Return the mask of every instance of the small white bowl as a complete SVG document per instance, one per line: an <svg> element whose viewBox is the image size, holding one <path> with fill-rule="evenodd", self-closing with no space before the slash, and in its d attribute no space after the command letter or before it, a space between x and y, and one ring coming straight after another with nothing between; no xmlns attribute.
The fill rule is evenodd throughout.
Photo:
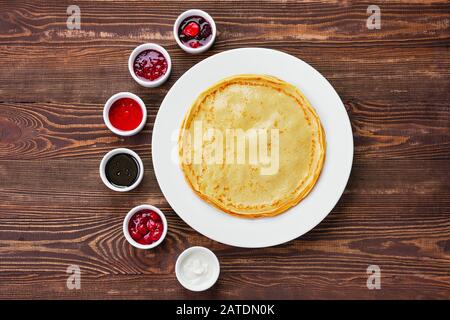
<svg viewBox="0 0 450 320"><path fill-rule="evenodd" d="M160 209L151 205L146 204L140 205L135 207L131 209L125 217L123 224L123 232L126 239L131 245L137 248L142 249L151 249L159 245L163 241L166 236L168 228L167 220L165 216ZM142 210L151 210L155 212L160 215L164 230L159 240L153 243L148 245L144 245L137 242L132 238L130 234L128 229L128 225L130 220L134 214Z"/></svg>
<svg viewBox="0 0 450 320"><path fill-rule="evenodd" d="M136 82L142 86L150 88L157 87L164 83L168 78L171 72L172 65L170 56L168 52L161 46L154 43L145 43L136 47L132 52L129 57L128 64L129 71L131 75ZM167 72L160 77L152 81L150 80L143 79L139 77L135 74L133 64L134 66L134 61L138 54L145 50L155 50L160 52L165 58L167 62Z"/></svg>
<svg viewBox="0 0 450 320"><path fill-rule="evenodd" d="M117 148L110 151L102 158L99 169L101 179L106 186L112 190L120 192L124 192L129 191L135 188L139 185L143 178L144 174L144 168L143 163L141 159L138 154L131 150L126 148ZM105 170L107 162L115 155L122 153L128 154L135 158L138 164L138 168L139 172L136 180L131 186L125 187L119 187L114 185L107 179Z"/></svg>
<svg viewBox="0 0 450 320"><path fill-rule="evenodd" d="M174 24L173 29L173 34L175 39L177 43L184 51L192 54L196 54L204 52L210 48L214 42L216 37L216 33L217 31L215 22L213 18L207 13L201 10L197 9L192 9L184 12L179 15ZM192 48L187 46L182 43L178 36L178 29L182 21L191 16L198 16L203 17L206 21L210 23L212 31L212 35L210 41L206 45L196 48Z"/></svg>
<svg viewBox="0 0 450 320"><path fill-rule="evenodd" d="M212 287L217 281L219 277L220 271L220 264L218 259L216 255L210 250L204 247L199 246L195 246L187 249L180 254L176 261L175 270L176 276L181 285L185 288L189 290L198 292L200 291L204 291ZM214 267L214 271L211 277L207 282L202 285L193 285L189 283L183 278L181 269L184 261L189 255L196 252L202 252L208 256L209 256L212 263L210 267Z"/></svg>
<svg viewBox="0 0 450 320"><path fill-rule="evenodd" d="M136 134L142 130L145 125L147 118L147 110L145 105L143 101L136 95L132 93L128 92L119 92L110 97L107 101L104 106L103 113L103 118L106 125L112 132L118 135L123 136L131 136ZM126 130L128 131L121 130L117 128L112 125L109 119L109 113L110 109L114 102L122 98L129 98L134 100L138 102L142 110L143 116L142 120L138 127L132 130Z"/></svg>

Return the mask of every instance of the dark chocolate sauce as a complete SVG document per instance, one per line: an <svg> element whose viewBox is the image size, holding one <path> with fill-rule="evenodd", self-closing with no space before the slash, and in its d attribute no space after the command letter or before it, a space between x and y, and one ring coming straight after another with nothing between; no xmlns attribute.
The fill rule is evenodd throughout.
<svg viewBox="0 0 450 320"><path fill-rule="evenodd" d="M136 159L130 155L125 153L121 153L111 157L106 164L105 169L106 177L110 183L118 187L128 187L132 185L137 179L139 175L139 167Z"/></svg>

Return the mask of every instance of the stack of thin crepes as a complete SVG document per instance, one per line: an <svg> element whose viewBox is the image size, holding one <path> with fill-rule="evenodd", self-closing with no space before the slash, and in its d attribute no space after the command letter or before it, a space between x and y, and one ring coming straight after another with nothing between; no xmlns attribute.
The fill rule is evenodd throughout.
<svg viewBox="0 0 450 320"><path fill-rule="evenodd" d="M311 191L319 177L325 158L325 134L317 114L305 97L295 86L274 77L265 75L237 75L222 80L199 95L187 113L182 124L179 140L179 152L181 167L187 181L195 193L206 201L227 213L249 218L275 216L298 204ZM244 146L239 144L238 134L243 132L246 138ZM250 140L251 136L255 137L256 131L257 150ZM267 131L266 139L258 134ZM245 150L245 155L238 154L239 150ZM219 148L223 148L223 153L218 153ZM268 146L265 150L262 141Z"/></svg>

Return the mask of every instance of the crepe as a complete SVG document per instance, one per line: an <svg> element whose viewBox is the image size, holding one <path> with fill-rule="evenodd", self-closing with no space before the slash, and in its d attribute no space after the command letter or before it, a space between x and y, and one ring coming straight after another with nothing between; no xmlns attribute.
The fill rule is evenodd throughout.
<svg viewBox="0 0 450 320"><path fill-rule="evenodd" d="M305 97L295 86L271 76L250 74L232 76L217 83L199 95L190 108L183 121L178 141L180 164L186 180L194 192L203 199L226 213L248 218L275 216L294 206L307 196L318 179L325 159L325 134L317 114Z"/></svg>

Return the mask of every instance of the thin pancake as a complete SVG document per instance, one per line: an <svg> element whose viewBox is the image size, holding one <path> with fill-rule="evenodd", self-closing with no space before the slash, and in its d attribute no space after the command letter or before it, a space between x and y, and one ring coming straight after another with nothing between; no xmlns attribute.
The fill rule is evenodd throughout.
<svg viewBox="0 0 450 320"><path fill-rule="evenodd" d="M238 75L220 81L199 95L186 115L181 127L179 142L179 152L182 170L188 183L198 196L227 213L249 218L273 216L281 213L300 202L311 190L319 177L325 159L325 135L318 116L307 100L297 88L290 84L271 76L261 75ZM270 135L271 130L277 131L279 136L278 170L267 170L268 163L256 163L249 161L250 144L247 139L245 146L245 163L227 163L227 151L215 158L217 153L213 152L219 140L223 140L223 146L228 146L226 131L240 129L245 132L260 129L268 132L268 146L277 145ZM210 139L203 138L200 144L193 142L195 135L198 131ZM213 128L223 133L223 137L208 135L207 130ZM194 162L196 152L201 155L201 162ZM200 132L197 126L198 122L202 124ZM190 139L186 138L186 132L190 134ZM261 174L266 170L271 174ZM217 162L210 161L212 157ZM218 161L222 157L223 161Z"/></svg>

